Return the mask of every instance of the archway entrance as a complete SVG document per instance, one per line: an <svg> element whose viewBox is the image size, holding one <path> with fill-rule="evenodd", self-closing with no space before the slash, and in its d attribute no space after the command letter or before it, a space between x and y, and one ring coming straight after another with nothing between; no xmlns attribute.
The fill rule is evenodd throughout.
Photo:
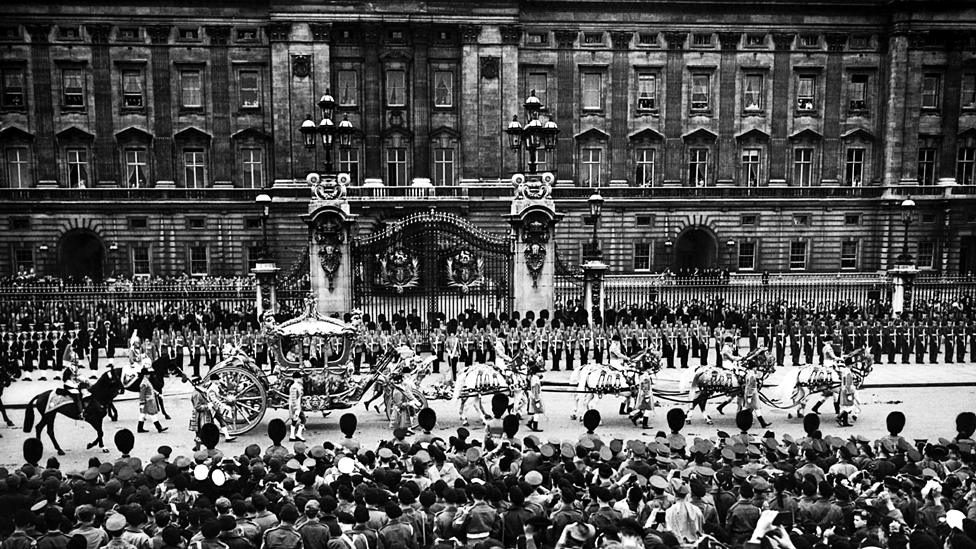
<svg viewBox="0 0 976 549"><path fill-rule="evenodd" d="M694 228L686 231L679 236L675 245L675 252L673 269L677 272L709 269L717 267L717 244L713 234L704 229Z"/></svg>
<svg viewBox="0 0 976 549"><path fill-rule="evenodd" d="M98 235L91 231L78 229L70 231L61 237L58 248L58 261L62 275L70 280L80 281L87 277L96 282L100 282L103 278L103 270L105 255L105 247Z"/></svg>

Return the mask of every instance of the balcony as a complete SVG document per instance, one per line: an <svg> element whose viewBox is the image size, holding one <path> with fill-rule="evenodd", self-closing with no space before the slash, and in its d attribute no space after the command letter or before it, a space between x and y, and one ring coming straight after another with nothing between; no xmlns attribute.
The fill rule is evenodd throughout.
<svg viewBox="0 0 976 549"><path fill-rule="evenodd" d="M691 187L679 186L636 187L628 186L604 186L599 190L606 200L777 200L870 199L893 200L909 196L921 200L968 199L976 198L976 185L934 186L878 186L762 186L756 187L734 186ZM257 195L267 190L223 187L195 189L185 188L96 188L53 188L0 189L0 204L32 204L85 203L93 206L126 203L174 203L229 202L252 203ZM509 201L514 193L508 180L467 180L458 186L352 186L347 189L347 197L353 203L384 202L463 203L479 201ZM577 187L561 182L552 188L554 200L585 201L593 191L590 187ZM273 187L274 198L298 200L308 199L312 196L303 180L291 184Z"/></svg>

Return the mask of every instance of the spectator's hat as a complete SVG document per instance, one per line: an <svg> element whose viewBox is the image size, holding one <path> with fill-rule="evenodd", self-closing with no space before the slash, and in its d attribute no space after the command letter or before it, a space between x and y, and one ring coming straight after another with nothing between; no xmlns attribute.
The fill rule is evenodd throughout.
<svg viewBox="0 0 976 549"><path fill-rule="evenodd" d="M135 470L131 467L125 464L118 472L116 476L120 480L124 482L131 480L135 475Z"/></svg>
<svg viewBox="0 0 976 549"><path fill-rule="evenodd" d="M479 460L482 456L480 448L475 446L472 446L466 450L465 456L468 462L475 462Z"/></svg>
<svg viewBox="0 0 976 549"><path fill-rule="evenodd" d="M540 452L544 457L549 458L555 455L556 451L554 445L547 443L540 447Z"/></svg>
<svg viewBox="0 0 976 549"><path fill-rule="evenodd" d="M594 538L596 534L596 530L594 526L586 523L576 522L567 526L566 527L566 534L568 538L577 542L584 544Z"/></svg>
<svg viewBox="0 0 976 549"><path fill-rule="evenodd" d="M560 446L560 453L563 458L572 458L576 456L575 447L569 442L563 442Z"/></svg>
<svg viewBox="0 0 976 549"><path fill-rule="evenodd" d="M525 476L525 482L532 486L537 486L541 485L543 481L543 477L541 473L537 470L533 470L528 472Z"/></svg>
<svg viewBox="0 0 976 549"><path fill-rule="evenodd" d="M252 459L260 456L261 452L260 447L256 444L250 444L245 448L244 453L245 456Z"/></svg>
<svg viewBox="0 0 976 549"><path fill-rule="evenodd" d="M124 516L120 513L116 512L109 516L106 520L105 525L105 529L110 532L118 532L125 529L127 522Z"/></svg>
<svg viewBox="0 0 976 549"><path fill-rule="evenodd" d="M608 446L602 446L599 451L599 458L604 461L608 461L612 459L613 454Z"/></svg>
<svg viewBox="0 0 976 549"><path fill-rule="evenodd" d="M313 458L318 459L323 459L326 455L326 451L324 447L320 445L317 445L312 447L309 451L309 455Z"/></svg>
<svg viewBox="0 0 976 549"><path fill-rule="evenodd" d="M48 501L45 499L41 499L33 504L30 508L30 512L37 513L44 509L48 505Z"/></svg>
<svg viewBox="0 0 976 549"><path fill-rule="evenodd" d="M112 464L108 462L103 462L98 467L98 473L104 475L112 473L114 469Z"/></svg>
<svg viewBox="0 0 976 549"><path fill-rule="evenodd" d="M668 488L668 481L664 477L657 475L653 475L649 478L649 482L652 487L659 490L664 490Z"/></svg>
<svg viewBox="0 0 976 549"><path fill-rule="evenodd" d="M392 450L387 447L383 447L378 450L377 454L380 459L388 460L393 458L394 455Z"/></svg>
<svg viewBox="0 0 976 549"><path fill-rule="evenodd" d="M99 474L98 468L94 467L89 467L91 468L86 469L82 475L83 480L90 482L96 480Z"/></svg>

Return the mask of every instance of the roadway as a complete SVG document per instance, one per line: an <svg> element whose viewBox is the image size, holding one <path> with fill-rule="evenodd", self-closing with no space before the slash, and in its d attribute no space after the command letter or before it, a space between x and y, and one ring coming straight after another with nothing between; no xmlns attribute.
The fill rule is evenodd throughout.
<svg viewBox="0 0 976 549"><path fill-rule="evenodd" d="M822 419L825 432L844 437L857 433L874 439L885 434L885 417L891 410L902 410L909 419L904 434L908 438L952 437L954 433L954 419L961 411L976 410L976 364L905 365L877 365L861 391L862 412L854 428L841 429L834 425L831 405L824 405ZM91 455L105 459L119 456L111 439L118 429L125 428L136 431L138 404L132 393L116 402L121 416L118 422L106 422L105 429L109 452L85 451L85 444L94 438L94 431L86 423L59 416L56 425L59 441L69 454L61 458L62 470L84 469ZM148 459L162 443L174 447L174 455L189 455L193 437L187 428L190 417L190 387L170 377L164 392L166 405L173 419L163 422L170 430L162 434L137 435L133 454ZM58 381L17 381L2 395L16 427L0 426L0 466L15 467L23 463L21 451L23 441L30 435L23 433L23 404L40 391L58 386ZM537 434L544 440L575 439L582 431L580 424L568 419L573 410L575 394L566 392L569 373L545 373L547 415L539 422L544 431ZM634 427L627 418L617 414L620 398L606 396L595 405L603 414L603 424L597 432L608 438L652 438L658 430L667 430L665 414L673 404L663 401L647 430ZM372 445L391 434L384 416L359 405L350 410L359 418L359 438L365 445ZM735 433L734 406L728 407L725 416L718 416L712 404L709 409L716 426L706 426L697 415L682 431L686 436L714 437L718 429ZM337 412L327 417L310 413L306 436L310 445L340 438ZM241 453L248 444L257 443L263 448L271 444L265 431L271 418L287 416L285 410L269 410L260 426L232 443L218 446L226 453ZM430 402L439 419L436 433L446 438L454 433L459 425L456 403L442 400ZM802 435L802 421L788 418L785 410L768 409L764 414L777 436L786 433ZM664 389L676 389L680 378L688 371L663 369L655 385ZM783 373L777 370L769 380L768 396L779 394L774 386ZM471 414L471 432L480 432L481 422ZM44 434L45 457L53 455L53 447ZM82 369L82 378L90 374L90 370ZM530 432L524 427L519 435L525 436ZM763 433L756 424L754 432Z"/></svg>

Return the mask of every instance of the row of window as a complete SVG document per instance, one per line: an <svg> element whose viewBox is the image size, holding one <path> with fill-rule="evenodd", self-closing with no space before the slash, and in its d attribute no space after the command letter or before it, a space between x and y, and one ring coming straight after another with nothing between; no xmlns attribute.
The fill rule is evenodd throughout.
<svg viewBox="0 0 976 549"><path fill-rule="evenodd" d="M120 152L122 174L125 186L133 188L148 187L152 181L150 154L148 147L124 147ZM4 149L6 187L25 188L33 186L34 180L31 150L28 146L11 146ZM260 189L267 184L267 168L264 149L260 147L240 147L238 151L240 186ZM205 148L186 148L181 150L183 185L189 188L209 187L209 151ZM579 162L579 178L582 186L601 186L607 182L607 156L603 147L581 147ZM758 186L766 183L766 149L762 147L745 147L740 149L738 183L747 186ZM819 149L812 147L794 147L792 151L792 185L809 186L818 182L819 162ZM688 186L702 187L714 184L712 150L704 147L688 148L686 180ZM64 149L64 179L69 187L85 187L91 185L89 149L80 147ZM655 147L634 148L634 185L653 186L659 184L659 149ZM390 147L385 150L385 185L404 186L410 183L409 150L405 147ZM851 146L844 149L843 184L854 186L862 185L868 172L868 148ZM457 168L455 148L433 148L432 175L433 184L441 186L455 185ZM956 176L958 184L973 185L976 171L976 140L966 139L958 149ZM925 185L935 184L937 177L938 148L924 147L918 151L918 183ZM354 184L361 184L359 148L340 149L338 157L339 170L350 174ZM554 153L538 154L539 170L547 170Z"/></svg>
<svg viewBox="0 0 976 549"><path fill-rule="evenodd" d="M62 108L68 110L85 110L87 101L87 70L81 65L61 68L61 86ZM132 65L119 71L120 103L123 109L142 110L146 105L146 73L143 67ZM203 109L206 77L203 66L178 67L179 105L185 109ZM605 70L580 69L580 100L583 111L599 111L604 109L609 91L605 86ZM26 105L25 71L23 67L5 67L0 70L0 108L21 109ZM635 74L636 84L634 102L637 114L653 114L659 110L660 74L656 71L640 69ZM741 83L741 108L745 114L762 114L766 107L766 71L744 71ZM254 67L237 69L237 104L241 110L260 109L262 100L262 71ZM692 113L707 114L713 109L713 71L692 71L690 78L689 108ZM357 108L360 104L360 72L354 68L342 68L334 71L335 99L339 108ZM816 113L819 103L819 73L797 72L795 84L795 108L798 113ZM386 107L403 108L409 104L408 74L406 68L387 68L383 74ZM847 102L850 113L862 113L870 110L869 99L876 95L871 88L871 75L867 73L849 73L847 84ZM435 108L453 108L455 104L455 70L432 70L432 103ZM922 78L921 109L936 112L942 103L942 73L925 73ZM533 89L544 106L549 102L549 72L529 71L526 75L526 94ZM962 78L960 106L964 109L976 109L976 73L965 73Z"/></svg>
<svg viewBox="0 0 976 549"><path fill-rule="evenodd" d="M737 255L733 266L740 271L753 271L758 269L758 261L759 243L755 241L739 241L736 246ZM788 268L794 271L802 271L808 269L810 258L810 247L808 241L802 240L796 240L789 243ZM841 248L838 267L842 270L855 270L859 269L860 240L846 240L841 242ZM648 271L652 270L651 242L638 242L633 244L632 264L635 271ZM917 265L921 268L935 268L935 243L931 241L918 242L916 249Z"/></svg>
<svg viewBox="0 0 976 549"><path fill-rule="evenodd" d="M148 102L146 95L146 72L144 67L134 65L119 70L120 104L123 110L143 110ZM203 66L179 67L176 73L179 89L179 106L184 109L202 109L205 105L205 89L206 75ZM87 104L87 70L81 65L61 68L61 105L64 110L84 111ZM0 67L0 108L11 109L22 109L26 107L27 96L25 78L25 69L21 67ZM254 67L237 69L236 74L238 107L243 110L256 110L261 108L263 82L262 71ZM360 103L360 81L358 70L336 70L335 75L335 98L339 108L357 108ZM455 104L454 70L434 70L431 74L433 84L432 105L437 108L453 108ZM385 73L386 106L391 107L405 107L408 102L406 69L389 69Z"/></svg>
<svg viewBox="0 0 976 549"><path fill-rule="evenodd" d="M693 48L712 48L716 46L715 33L692 33L689 44ZM583 31L580 44L587 47L602 46L607 45L605 32L595 31ZM652 48L660 47L662 43L659 34L654 32L637 32L636 46ZM545 46L550 44L549 33L544 31L527 31L525 40L525 44L531 46ZM766 34L758 33L747 33L743 43L746 48L763 48L768 46L769 42ZM817 34L802 34L797 37L796 45L800 48L810 49L822 47L821 37ZM872 47L872 40L870 35L862 34L856 34L849 37L848 46L853 50L864 50Z"/></svg>
<svg viewBox="0 0 976 549"><path fill-rule="evenodd" d="M634 105L638 115L655 113L659 111L661 78L658 70L638 69L635 76ZM761 114L766 110L767 92L767 75L765 70L744 71L740 84L741 109L746 114ZM580 96L581 108L585 111L602 111L605 107L607 94L611 92L605 86L605 70L581 68L580 83ZM712 110L714 98L713 70L691 71L688 102L691 113L707 114ZM815 113L820 103L820 74L816 72L798 72L795 77L794 103L797 113ZM871 110L870 100L878 94L871 84L871 73L850 73L846 82L848 111L852 113L863 113ZM924 110L937 110L941 107L942 95L942 73L926 73L923 79L921 105ZM526 93L533 89L543 105L549 104L549 72L529 71L526 75ZM976 73L963 74L960 100L962 109L976 109Z"/></svg>
<svg viewBox="0 0 976 549"><path fill-rule="evenodd" d="M120 152L123 185L132 188L149 187L153 181L151 174L150 150L145 147L123 147ZM4 158L6 166L6 186L14 188L28 188L34 185L34 165L29 146L13 146L4 148ZM67 186L74 188L84 188L91 185L91 157L88 147L69 147L62 150L64 159L63 176ZM202 188L210 186L208 150L204 148L186 148L181 150L182 183L189 188ZM266 184L265 149L257 147L242 147L238 149L240 186L251 188L263 188Z"/></svg>
<svg viewBox="0 0 976 549"><path fill-rule="evenodd" d="M120 152L122 173L124 177L124 186L134 188L149 187L153 181L151 171L150 150L146 147L124 147ZM35 182L31 149L27 146L12 146L4 148L6 186L14 188L31 188ZM210 186L210 157L208 148L183 148L180 153L183 186L190 188L204 188ZM237 150L239 165L240 186L248 188L261 188L267 185L267 170L264 147L242 147ZM91 185L90 152L87 147L63 148L64 161L63 176L68 187L83 188ZM385 150L386 185L404 186L410 184L410 173L408 160L408 149L404 147L390 147ZM451 186L457 184L455 148L433 148L432 183L441 186ZM360 184L360 150L356 148L340 149L338 157L339 170L350 174L354 184Z"/></svg>

